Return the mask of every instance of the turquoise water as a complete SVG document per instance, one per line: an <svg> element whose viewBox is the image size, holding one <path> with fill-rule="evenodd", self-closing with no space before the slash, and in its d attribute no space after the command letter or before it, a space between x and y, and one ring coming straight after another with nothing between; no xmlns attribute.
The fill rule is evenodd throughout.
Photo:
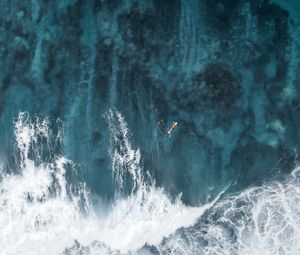
<svg viewBox="0 0 300 255"><path fill-rule="evenodd" d="M263 254L300 254L297 241L300 219L298 209L299 177L297 165L300 140L298 128L300 121L299 109L300 6L297 1L240 1L176 0L172 1L142 0L115 1L101 0L11 1L1 0L0 5L0 162L1 169L0 194L0 246L5 254ZM175 120L178 124L169 137L167 131ZM57 249L49 248L59 242Z"/></svg>

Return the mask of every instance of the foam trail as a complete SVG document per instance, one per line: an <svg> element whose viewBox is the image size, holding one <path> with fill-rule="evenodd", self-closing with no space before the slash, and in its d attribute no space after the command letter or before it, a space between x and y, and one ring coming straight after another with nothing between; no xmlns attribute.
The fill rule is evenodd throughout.
<svg viewBox="0 0 300 255"><path fill-rule="evenodd" d="M126 183L123 182L126 180L126 175L129 174L132 180L133 184L132 191L143 188L144 182L142 172L139 165L140 163L140 157L141 157L139 149L133 149L130 140L131 135L126 122L123 117L120 113L116 111L109 110L105 115L108 120L110 130L111 134L111 146L110 153L112 161L112 167L113 175L116 181L117 186L120 191L124 190Z"/></svg>

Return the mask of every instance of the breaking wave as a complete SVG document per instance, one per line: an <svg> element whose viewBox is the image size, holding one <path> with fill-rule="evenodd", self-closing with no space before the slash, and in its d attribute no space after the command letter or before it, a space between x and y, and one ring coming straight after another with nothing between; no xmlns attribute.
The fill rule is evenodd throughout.
<svg viewBox="0 0 300 255"><path fill-rule="evenodd" d="M111 254L115 252L127 253L136 251L146 244L157 245L165 238L175 232L177 228L191 226L210 204L202 207L186 207L179 198L171 200L163 189L156 188L153 182L144 180L143 173L139 163L140 153L138 149L133 149L130 140L130 133L125 121L121 114L110 110L106 115L111 132L111 151L113 176L118 190L114 203L110 207L105 215L99 216L90 198L91 194L83 182L68 183L68 171L75 172L75 167L73 163L62 155L53 153L53 142L61 139L60 135L56 136L51 132L48 121L37 117L31 118L25 113L20 113L15 123L15 139L18 153L16 159L18 166L13 173L9 174L3 168L1 172L0 195L0 248L3 254L77 254L84 252L83 246L87 246L90 254ZM123 192L126 179L130 179L132 186L129 196L125 196ZM95 252L91 250L95 242L99 243Z"/></svg>

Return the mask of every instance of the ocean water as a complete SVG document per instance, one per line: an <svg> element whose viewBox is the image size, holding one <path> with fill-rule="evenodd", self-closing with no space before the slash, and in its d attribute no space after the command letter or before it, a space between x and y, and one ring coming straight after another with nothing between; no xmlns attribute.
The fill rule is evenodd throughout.
<svg viewBox="0 0 300 255"><path fill-rule="evenodd" d="M163 0L92 0L18 1L0 0L0 254L91 255L95 254L142 255L220 254L239 255L300 254L300 168L298 163L300 110L299 104L300 8L298 1L264 0L247 1L235 0ZM175 120L178 124L170 136L167 131Z"/></svg>

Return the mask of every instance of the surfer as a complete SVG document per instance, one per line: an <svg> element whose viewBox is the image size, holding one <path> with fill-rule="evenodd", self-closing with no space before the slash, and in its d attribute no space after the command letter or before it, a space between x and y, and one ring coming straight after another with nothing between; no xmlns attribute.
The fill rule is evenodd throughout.
<svg viewBox="0 0 300 255"><path fill-rule="evenodd" d="M170 136L172 132L175 128L176 128L178 123L175 121L174 121L171 126L168 130L169 131L167 131Z"/></svg>

